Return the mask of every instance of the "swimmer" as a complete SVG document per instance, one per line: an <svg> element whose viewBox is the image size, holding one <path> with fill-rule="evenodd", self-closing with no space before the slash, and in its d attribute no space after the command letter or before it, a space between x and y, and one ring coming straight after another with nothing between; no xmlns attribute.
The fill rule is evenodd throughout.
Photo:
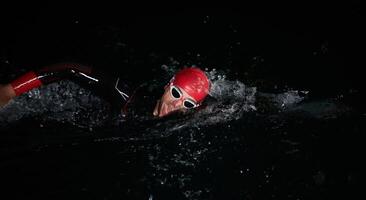
<svg viewBox="0 0 366 200"><path fill-rule="evenodd" d="M95 70L91 67L76 63L61 63L45 67L40 70L28 72L7 84L0 85L0 108L9 103L12 99L40 86L66 79L72 81L93 91L98 95L105 97L114 105L119 108L121 112L126 112L126 108L132 100L137 89L131 90L126 81L118 77L113 78ZM163 117L178 112L184 112L199 107L207 96L210 88L210 81L204 72L198 68L194 67L189 67L179 71L173 76L168 84L164 88L164 92L161 98L157 101L152 113L156 117Z"/></svg>

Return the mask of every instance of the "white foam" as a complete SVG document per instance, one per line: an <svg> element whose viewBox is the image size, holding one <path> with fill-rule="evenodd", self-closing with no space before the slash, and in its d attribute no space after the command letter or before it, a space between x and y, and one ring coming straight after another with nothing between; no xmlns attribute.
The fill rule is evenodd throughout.
<svg viewBox="0 0 366 200"><path fill-rule="evenodd" d="M91 92L70 81L60 81L62 82L52 84L35 89L34 89L23 95L17 97L2 109L0 111L0 121L2 125L16 121L20 119L29 117L44 121L54 121L70 123L76 126L86 128L91 128L102 124L107 117L108 113L107 105L99 98L91 94Z"/></svg>

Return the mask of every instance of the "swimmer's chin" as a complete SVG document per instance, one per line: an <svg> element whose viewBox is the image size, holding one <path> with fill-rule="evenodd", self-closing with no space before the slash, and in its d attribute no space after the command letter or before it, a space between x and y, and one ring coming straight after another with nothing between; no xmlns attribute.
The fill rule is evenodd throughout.
<svg viewBox="0 0 366 200"><path fill-rule="evenodd" d="M167 114L159 116L160 115L154 115L154 118L159 119L169 119L177 117L180 117L186 113L183 111L174 111L172 112L171 112Z"/></svg>
<svg viewBox="0 0 366 200"><path fill-rule="evenodd" d="M160 105L161 107L160 102L160 100L158 100L154 109L153 114L154 117L158 117L159 115Z"/></svg>
<svg viewBox="0 0 366 200"><path fill-rule="evenodd" d="M173 113L175 112L167 112L163 110L165 108L161 109L154 110L153 115L155 117L159 118L163 118L172 114Z"/></svg>
<svg viewBox="0 0 366 200"><path fill-rule="evenodd" d="M163 105L163 102L160 100L158 100L153 112L154 117L162 118L163 117L168 115L169 114L166 109L167 109L166 105Z"/></svg>

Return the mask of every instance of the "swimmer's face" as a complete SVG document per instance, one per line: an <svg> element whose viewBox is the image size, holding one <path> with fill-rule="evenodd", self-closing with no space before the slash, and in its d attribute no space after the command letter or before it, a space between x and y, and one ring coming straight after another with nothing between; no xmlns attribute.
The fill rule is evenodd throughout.
<svg viewBox="0 0 366 200"><path fill-rule="evenodd" d="M153 113L154 116L163 117L172 113L177 112L183 112L189 109L191 109L197 107L198 105L190 95L182 89L177 86L172 86L174 85L170 84L164 87L165 91L160 100L158 100Z"/></svg>

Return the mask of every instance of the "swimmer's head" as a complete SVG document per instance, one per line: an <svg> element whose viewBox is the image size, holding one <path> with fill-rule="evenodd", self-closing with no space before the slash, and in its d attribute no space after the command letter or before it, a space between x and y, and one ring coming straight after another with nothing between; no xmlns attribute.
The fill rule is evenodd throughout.
<svg viewBox="0 0 366 200"><path fill-rule="evenodd" d="M156 105L153 113L155 117L156 116L162 117L167 115L176 111L183 111L196 108L196 107L200 106L203 101L209 93L210 86L210 82L208 78L204 72L198 68L191 67L183 69L176 73L169 83L165 87L165 91L163 95Z"/></svg>

